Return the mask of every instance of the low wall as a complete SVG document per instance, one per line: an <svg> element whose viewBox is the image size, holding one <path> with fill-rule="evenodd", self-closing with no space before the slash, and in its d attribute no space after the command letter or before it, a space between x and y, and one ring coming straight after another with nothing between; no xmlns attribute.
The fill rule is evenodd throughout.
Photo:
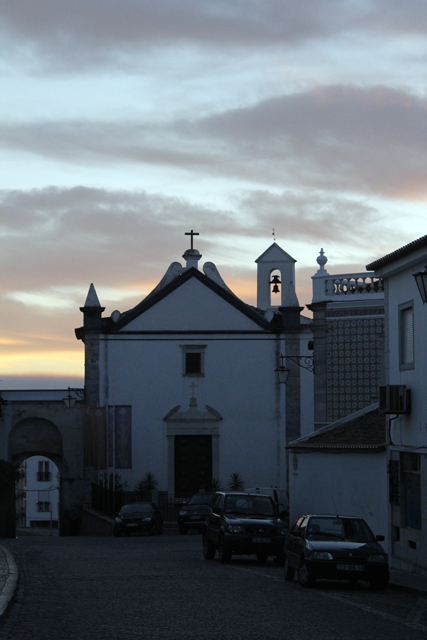
<svg viewBox="0 0 427 640"><path fill-rule="evenodd" d="M81 519L80 532L79 530L80 535L99 535L110 536L112 535L113 519L88 508L84 508Z"/></svg>

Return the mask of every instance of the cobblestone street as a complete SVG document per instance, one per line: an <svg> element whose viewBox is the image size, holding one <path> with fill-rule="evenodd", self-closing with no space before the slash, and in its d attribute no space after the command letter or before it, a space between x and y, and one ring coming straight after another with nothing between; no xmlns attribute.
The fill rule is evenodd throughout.
<svg viewBox="0 0 427 640"><path fill-rule="evenodd" d="M188 534L188 536L166 535L155 537L110 538L106 537L27 537L2 542L12 553L19 567L20 578L16 600L0 632L0 640L75 640L192 639L274 640L312 638L319 640L381 640L425 640L427 629L427 598L419 594L388 589L383 593L374 592L365 584L352 589L346 584L322 582L312 589L303 590L297 582L285 583L282 568L270 562L261 566L252 558L235 558L230 565L204 560L201 547L201 536Z"/></svg>

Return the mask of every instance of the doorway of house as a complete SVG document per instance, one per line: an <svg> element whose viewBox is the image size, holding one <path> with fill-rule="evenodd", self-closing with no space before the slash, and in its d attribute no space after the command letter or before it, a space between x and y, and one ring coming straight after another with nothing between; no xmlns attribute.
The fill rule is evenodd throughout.
<svg viewBox="0 0 427 640"><path fill-rule="evenodd" d="M175 497L188 497L200 490L210 490L212 479L212 436L208 435L181 435L175 436L174 443L175 488Z"/></svg>

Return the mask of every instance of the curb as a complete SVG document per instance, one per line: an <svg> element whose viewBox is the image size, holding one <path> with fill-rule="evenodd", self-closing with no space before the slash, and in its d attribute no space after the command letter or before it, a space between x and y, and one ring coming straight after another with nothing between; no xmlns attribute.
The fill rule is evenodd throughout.
<svg viewBox="0 0 427 640"><path fill-rule="evenodd" d="M19 574L17 566L13 557L9 550L7 548L0 546L0 548L5 554L8 567L8 577L0 595L0 623L12 604L17 587Z"/></svg>

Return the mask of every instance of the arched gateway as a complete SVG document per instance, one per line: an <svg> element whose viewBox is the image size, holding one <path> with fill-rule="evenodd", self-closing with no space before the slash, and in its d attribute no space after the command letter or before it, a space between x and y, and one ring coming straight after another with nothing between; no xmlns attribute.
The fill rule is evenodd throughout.
<svg viewBox="0 0 427 640"><path fill-rule="evenodd" d="M64 391L25 392L27 396L31 393L32 400L21 400L23 392L4 391L2 396L6 403L2 408L2 415L0 423L0 445L2 457L15 465L19 465L32 456L43 456L49 458L58 467L60 479L59 492L60 497L59 526L60 535L68 535L70 531L70 522L69 513L76 504L82 505L90 503L90 482L85 480L84 473L80 402L70 409L66 407L63 401Z"/></svg>

